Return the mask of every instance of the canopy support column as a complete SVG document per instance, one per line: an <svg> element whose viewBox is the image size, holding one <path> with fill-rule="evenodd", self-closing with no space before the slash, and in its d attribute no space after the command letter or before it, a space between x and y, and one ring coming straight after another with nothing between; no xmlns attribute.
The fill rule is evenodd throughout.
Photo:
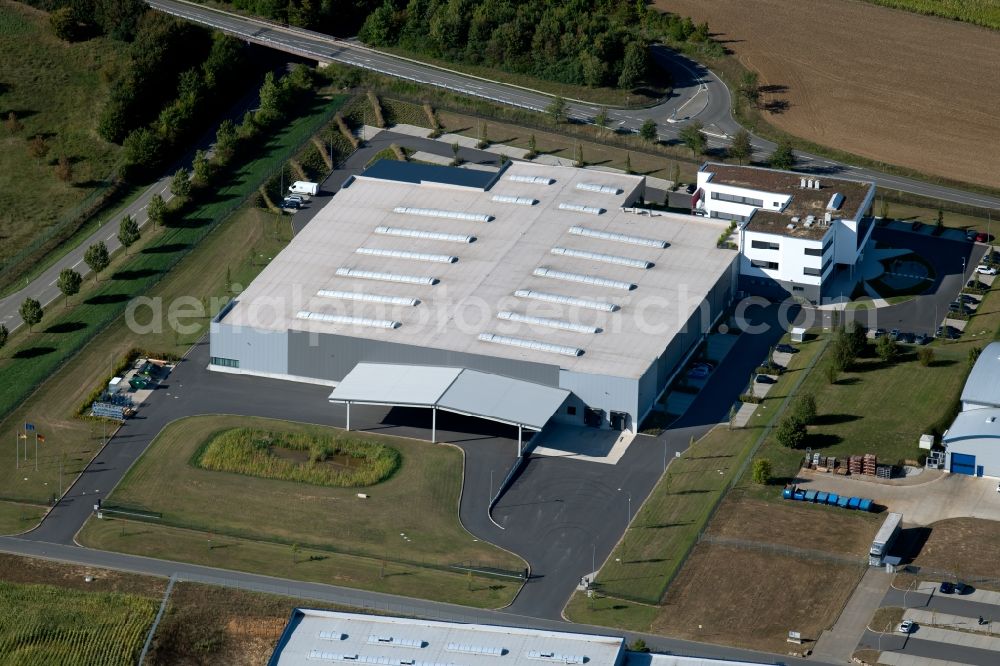
<svg viewBox="0 0 1000 666"><path fill-rule="evenodd" d="M351 403L346 401L346 431L350 431L351 427L350 422L350 411Z"/></svg>
<svg viewBox="0 0 1000 666"><path fill-rule="evenodd" d="M518 457L522 457L522 425L518 423Z"/></svg>
<svg viewBox="0 0 1000 666"><path fill-rule="evenodd" d="M432 406L432 425L431 442L436 444L436 420L437 410L436 406Z"/></svg>

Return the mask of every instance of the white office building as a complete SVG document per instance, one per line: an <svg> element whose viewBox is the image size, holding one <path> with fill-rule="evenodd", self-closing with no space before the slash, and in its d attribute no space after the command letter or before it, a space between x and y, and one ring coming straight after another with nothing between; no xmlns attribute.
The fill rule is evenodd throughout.
<svg viewBox="0 0 1000 666"><path fill-rule="evenodd" d="M837 275L845 275L849 288L853 286L853 268L861 259L874 226L871 211L875 190L874 183L830 178L815 178L796 173L763 168L705 163L697 175L697 189L692 200L693 213L716 219L727 220L736 224L735 234L740 251L740 290L779 299L791 295L817 304L832 295L829 288Z"/></svg>

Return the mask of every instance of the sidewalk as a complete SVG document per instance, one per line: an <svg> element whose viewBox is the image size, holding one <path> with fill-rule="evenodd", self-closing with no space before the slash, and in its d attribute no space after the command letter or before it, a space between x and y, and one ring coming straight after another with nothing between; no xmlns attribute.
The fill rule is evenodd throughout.
<svg viewBox="0 0 1000 666"><path fill-rule="evenodd" d="M851 663L853 653L864 635L869 622L889 589L892 577L882 569L873 567L868 569L833 627L822 634L818 640L813 651L812 659L833 663Z"/></svg>
<svg viewBox="0 0 1000 666"><path fill-rule="evenodd" d="M921 609L905 609L904 618L914 620L918 626L917 638L926 638L925 633L931 629L936 629L948 631L949 629L966 631L991 636L996 630L1000 630L1000 624L991 621L981 625L977 618L966 617ZM992 641L1000 641L1000 638L991 638ZM978 644L973 647L982 647Z"/></svg>
<svg viewBox="0 0 1000 666"><path fill-rule="evenodd" d="M882 652L878 659L879 663L889 666L967 666L962 662L949 661L923 657L915 656L903 653L893 652Z"/></svg>

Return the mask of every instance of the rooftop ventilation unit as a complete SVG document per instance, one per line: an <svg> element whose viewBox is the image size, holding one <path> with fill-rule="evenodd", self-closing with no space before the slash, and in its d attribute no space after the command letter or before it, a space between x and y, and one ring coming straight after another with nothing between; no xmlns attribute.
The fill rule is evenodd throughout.
<svg viewBox="0 0 1000 666"><path fill-rule="evenodd" d="M790 223L786 225L786 229L789 231L791 231L795 229L797 225ZM807 226L809 226L808 224L807 222Z"/></svg>
<svg viewBox="0 0 1000 666"><path fill-rule="evenodd" d="M458 234L385 226L377 226L374 231L375 234L398 237L413 238L461 243L472 243L476 240L475 236L462 234Z"/></svg>
<svg viewBox="0 0 1000 666"><path fill-rule="evenodd" d="M513 293L516 297L542 301L607 312L614 312L620 309L618 305L609 303L550 293L531 290L518 290Z"/></svg>
<svg viewBox="0 0 1000 666"><path fill-rule="evenodd" d="M665 241L606 231L591 229L579 226L574 226L569 229L569 234L580 236L635 245L665 249L669 244Z"/></svg>
<svg viewBox="0 0 1000 666"><path fill-rule="evenodd" d="M331 640L338 641L346 639L346 635L339 631L319 631L318 634L318 638L324 640Z"/></svg>
<svg viewBox="0 0 1000 666"><path fill-rule="evenodd" d="M593 334L601 333L601 329L597 327L555 319L539 317L521 314L509 311L502 311L497 314L498 319L548 327L563 330L580 333Z"/></svg>
<svg viewBox="0 0 1000 666"><path fill-rule="evenodd" d="M373 634L368 637L367 641L369 644L386 645L399 647L418 648L424 648L427 644L425 641L417 639L404 639L391 636L382 636Z"/></svg>
<svg viewBox="0 0 1000 666"><path fill-rule="evenodd" d="M800 188L806 189L807 183L806 178L802 177L800 179Z"/></svg>
<svg viewBox="0 0 1000 666"><path fill-rule="evenodd" d="M576 184L575 188L579 190L595 192L605 194L610 194L617 195L622 193L624 191L616 186L610 186L593 183L588 183L582 182Z"/></svg>
<svg viewBox="0 0 1000 666"><path fill-rule="evenodd" d="M563 202L558 205L559 209L568 211L579 212L596 215L602 214L606 211L602 208L580 204Z"/></svg>
<svg viewBox="0 0 1000 666"><path fill-rule="evenodd" d="M583 664L588 661L585 656L571 655L545 651L531 650L526 653L527 659L561 663L568 664Z"/></svg>
<svg viewBox="0 0 1000 666"><path fill-rule="evenodd" d="M993 423L996 421L996 417L992 416L991 417L987 417L986 422L989 423Z"/></svg>
<svg viewBox="0 0 1000 666"><path fill-rule="evenodd" d="M555 353L567 356L578 357L584 354L584 350L577 348L532 340L498 335L493 333L483 332L477 337L481 341L528 349L545 352Z"/></svg>
<svg viewBox="0 0 1000 666"><path fill-rule="evenodd" d="M824 224L825 226L829 226L832 222L832 215L829 211L824 214Z"/></svg>
<svg viewBox="0 0 1000 666"><path fill-rule="evenodd" d="M552 269L545 267L540 267L533 270L533 275L540 277L544 277L566 281L575 282L629 291L636 289L637 284L595 276L565 272Z"/></svg>
<svg viewBox="0 0 1000 666"><path fill-rule="evenodd" d="M551 185L555 183L554 179L547 177L526 175L512 174L507 177L509 181L522 183L537 184Z"/></svg>
<svg viewBox="0 0 1000 666"><path fill-rule="evenodd" d="M844 200L844 195L840 193L834 193L828 203L826 208L831 211L835 210L839 210L843 204Z"/></svg>
<svg viewBox="0 0 1000 666"><path fill-rule="evenodd" d="M808 216L805 222L804 226L807 228L811 228L814 224L814 220L813 216Z"/></svg>
<svg viewBox="0 0 1000 666"><path fill-rule="evenodd" d="M396 329L400 327L401 323L397 321L374 319L344 315L328 314L302 310L297 312L296 318L305 320L318 321L329 323L336 323L373 328L390 329Z"/></svg>
<svg viewBox="0 0 1000 666"><path fill-rule="evenodd" d="M455 256L436 254L416 252L405 250L400 250L373 248L362 247L356 249L354 253L370 256L375 256L428 262L435 263L455 263L459 260Z"/></svg>
<svg viewBox="0 0 1000 666"><path fill-rule="evenodd" d="M549 253L556 255L573 257L606 263L625 266L635 268L648 269L652 268L654 264L648 261L619 256L611 255L560 247L553 247Z"/></svg>
<svg viewBox="0 0 1000 666"><path fill-rule="evenodd" d="M439 281L437 278L431 277L404 275L348 268L339 268L335 271L337 276L371 280L422 285L436 285Z"/></svg>
<svg viewBox="0 0 1000 666"><path fill-rule="evenodd" d="M423 661L410 658L393 658L382 656L337 653L313 648L306 659L334 662L369 664L375 666L455 666L449 663Z"/></svg>
<svg viewBox="0 0 1000 666"><path fill-rule="evenodd" d="M394 207L393 212L400 214L405 214L425 217L429 217L481 222L490 222L494 217L487 214L470 213L461 211L455 211L407 207Z"/></svg>
<svg viewBox="0 0 1000 666"><path fill-rule="evenodd" d="M417 306L420 302L418 299L412 298L355 292L334 290L319 290L316 296L335 299L403 306Z"/></svg>
<svg viewBox="0 0 1000 666"><path fill-rule="evenodd" d="M528 197L522 197L511 195L496 194L492 196L492 201L500 203L510 203L519 205L532 206L538 203L536 199Z"/></svg>
<svg viewBox="0 0 1000 666"><path fill-rule="evenodd" d="M815 179L813 187L818 190L821 189L821 184L819 179Z"/></svg>
<svg viewBox="0 0 1000 666"><path fill-rule="evenodd" d="M813 189L813 182L814 182L812 178L808 178L806 182L807 182L807 189Z"/></svg>
<svg viewBox="0 0 1000 666"><path fill-rule="evenodd" d="M794 216L792 217L791 218L791 222L794 223L798 223L800 220L799 216Z"/></svg>
<svg viewBox="0 0 1000 666"><path fill-rule="evenodd" d="M473 655L492 656L502 656L507 653L507 650L501 647L491 647L479 646L467 644L463 644L451 642L446 645L446 651Z"/></svg>

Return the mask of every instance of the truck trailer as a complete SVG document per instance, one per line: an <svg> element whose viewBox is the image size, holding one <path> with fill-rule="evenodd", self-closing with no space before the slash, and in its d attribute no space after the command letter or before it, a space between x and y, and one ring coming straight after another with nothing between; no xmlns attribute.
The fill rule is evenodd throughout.
<svg viewBox="0 0 1000 666"><path fill-rule="evenodd" d="M902 513L889 513L875 537L869 552L869 566L881 566L886 555L900 532L902 520Z"/></svg>

